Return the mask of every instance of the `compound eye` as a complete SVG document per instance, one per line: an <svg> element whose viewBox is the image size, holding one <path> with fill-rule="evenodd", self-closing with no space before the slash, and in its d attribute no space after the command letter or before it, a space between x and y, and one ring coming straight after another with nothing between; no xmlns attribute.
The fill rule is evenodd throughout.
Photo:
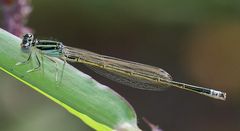
<svg viewBox="0 0 240 131"><path fill-rule="evenodd" d="M25 43L24 45L25 47L29 47L31 45L29 43Z"/></svg>
<svg viewBox="0 0 240 131"><path fill-rule="evenodd" d="M28 38L33 38L33 35L30 33L28 33L23 36L23 37L27 39Z"/></svg>

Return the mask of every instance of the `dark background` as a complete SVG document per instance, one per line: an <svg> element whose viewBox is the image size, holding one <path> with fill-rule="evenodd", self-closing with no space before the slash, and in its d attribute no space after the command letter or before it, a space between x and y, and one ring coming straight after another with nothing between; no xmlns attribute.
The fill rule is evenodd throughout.
<svg viewBox="0 0 240 131"><path fill-rule="evenodd" d="M120 94L134 107L138 116L139 124L140 128L144 130L150 130L142 120L143 116L166 131L240 131L240 92L239 88L240 82L240 0L219 1L215 0L202 0L196 1L184 0L180 1L176 0L127 0L129 1L112 0L32 0L33 11L29 19L28 26L33 29L37 37L62 41L67 45L92 51L98 53L157 66L163 68L173 76L174 80L187 83L216 89L227 92L227 101L222 101L216 100L183 90L173 88L160 92L145 91L132 88L118 84L100 76L89 70L85 67L78 64L73 64L78 69L90 75L103 84L107 85ZM69 113L53 102L14 79L2 72L0 72L0 79L1 86L0 91L0 131L33 131L67 131L92 130L81 123L79 119Z"/></svg>

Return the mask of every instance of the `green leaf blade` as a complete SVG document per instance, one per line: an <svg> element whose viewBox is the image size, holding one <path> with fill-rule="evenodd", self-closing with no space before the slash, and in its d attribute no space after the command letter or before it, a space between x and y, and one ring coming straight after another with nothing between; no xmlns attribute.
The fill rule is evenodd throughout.
<svg viewBox="0 0 240 131"><path fill-rule="evenodd" d="M21 39L18 38L10 34L5 31L0 29L0 69L6 72L22 82L26 84L55 102L62 106L70 112L81 119L87 124L96 130L103 131L107 131L121 128L125 128L127 130L140 130L137 126L137 120L136 115L132 107L128 104L126 100L120 96L115 92L106 86L99 83L93 79L89 76L79 71L71 65L67 64L64 69L63 76L60 86L57 86L56 77L56 65L44 57L43 58L43 64L41 70L29 73L26 73L26 71L36 66L36 63L33 59L29 64L23 65L15 66L15 63L23 61L27 59L28 55L27 53L23 53L20 48ZM58 67L57 76L61 73L63 63L60 59L56 59Z"/></svg>

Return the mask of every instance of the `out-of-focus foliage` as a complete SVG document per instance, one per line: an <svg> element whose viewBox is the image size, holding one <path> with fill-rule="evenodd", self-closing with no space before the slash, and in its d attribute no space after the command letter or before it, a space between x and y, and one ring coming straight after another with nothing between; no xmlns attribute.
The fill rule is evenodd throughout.
<svg viewBox="0 0 240 131"><path fill-rule="evenodd" d="M31 32L31 30L28 26L27 28L26 26L28 20L28 17L32 10L28 0L0 0L0 7L2 12L3 18L2 17L3 28L13 34L17 36L21 36L25 34L26 33Z"/></svg>

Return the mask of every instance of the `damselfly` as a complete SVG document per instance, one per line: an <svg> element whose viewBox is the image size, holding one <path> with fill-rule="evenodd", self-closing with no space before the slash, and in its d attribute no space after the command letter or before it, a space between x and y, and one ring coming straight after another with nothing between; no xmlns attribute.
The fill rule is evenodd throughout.
<svg viewBox="0 0 240 131"><path fill-rule="evenodd" d="M102 55L85 50L66 46L62 42L47 40L41 40L35 39L32 34L29 33L24 35L21 45L22 50L27 50L30 52L27 61L17 63L17 65L24 64L28 63L32 58L32 53L37 53L34 51L38 51L42 54L50 59L54 57L64 60L64 66L66 61L82 63L94 70L95 72L112 80L131 87L138 88L146 90L161 90L166 87L174 87L190 91L216 99L225 100L226 98L226 93L212 89L200 87L178 82L173 81L171 76L167 72L160 68L152 66L130 61L120 59L104 55ZM37 59L38 66L26 72L36 71L41 67L41 63L37 55L35 55L36 61Z"/></svg>

